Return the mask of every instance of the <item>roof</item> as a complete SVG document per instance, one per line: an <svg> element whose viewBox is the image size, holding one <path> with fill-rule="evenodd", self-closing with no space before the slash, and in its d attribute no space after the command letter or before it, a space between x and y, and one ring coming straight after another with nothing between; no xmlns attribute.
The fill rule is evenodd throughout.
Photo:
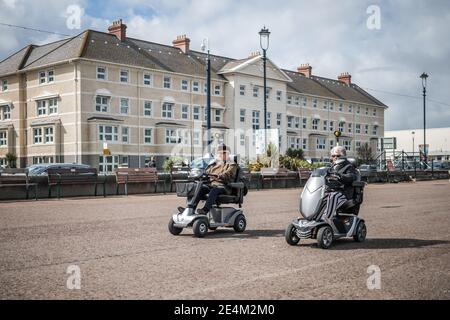
<svg viewBox="0 0 450 320"><path fill-rule="evenodd" d="M0 75L7 75L51 65L74 59L82 58L158 70L200 77L205 77L206 60L207 56L205 53L191 50L186 54L176 47L130 38L121 41L115 36L111 34L92 30L86 30L79 35L40 46L36 45L30 45L22 49L0 62ZM339 81L315 76L308 78L302 74L295 71L279 69L293 80L287 83L288 90L295 92L316 96L377 105L387 107L378 100L355 84L347 85ZM210 55L212 78L218 80L227 80L222 74L224 70L232 70L256 57L251 57L239 60L216 55Z"/></svg>

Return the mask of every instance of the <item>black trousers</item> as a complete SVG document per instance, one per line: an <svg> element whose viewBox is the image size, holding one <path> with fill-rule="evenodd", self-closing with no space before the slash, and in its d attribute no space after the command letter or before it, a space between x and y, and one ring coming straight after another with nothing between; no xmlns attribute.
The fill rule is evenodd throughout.
<svg viewBox="0 0 450 320"><path fill-rule="evenodd" d="M211 186L203 185L199 193L199 195L195 202L195 206L197 206L198 202L201 200L206 200L206 202L204 208L205 210L209 211L216 202L219 195L224 194L226 193L226 189L222 187Z"/></svg>

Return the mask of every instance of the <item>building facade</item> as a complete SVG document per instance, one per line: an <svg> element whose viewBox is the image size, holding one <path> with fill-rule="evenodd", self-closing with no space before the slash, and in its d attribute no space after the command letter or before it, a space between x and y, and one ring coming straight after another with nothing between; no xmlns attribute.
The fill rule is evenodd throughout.
<svg viewBox="0 0 450 320"><path fill-rule="evenodd" d="M169 46L126 37L126 26L120 20L113 23L107 33L87 30L75 37L40 46L30 45L0 62L0 164L5 164L5 154L12 153L18 157L18 165L22 168L35 163L64 162L86 163L99 168L102 172L111 172L116 166L142 167L151 156L155 156L159 165L172 154L192 159L205 153L207 137L206 126L206 54L189 49L190 40L185 36L178 36ZM289 148L304 149L306 158L317 160L327 157L331 147L335 145L334 130L340 130L342 134L340 141L353 156L361 143L368 143L376 151L378 138L384 137L384 115L385 105L351 82L351 75L343 74L335 80L313 76L310 65L302 65L296 71L282 70L268 59L267 68L268 127L279 131L279 149L282 154ZM215 144L225 141L240 158L255 158L255 130L264 128L262 57L256 53L240 60L212 55L211 115L212 131L209 139ZM102 155L106 143L111 156Z"/></svg>

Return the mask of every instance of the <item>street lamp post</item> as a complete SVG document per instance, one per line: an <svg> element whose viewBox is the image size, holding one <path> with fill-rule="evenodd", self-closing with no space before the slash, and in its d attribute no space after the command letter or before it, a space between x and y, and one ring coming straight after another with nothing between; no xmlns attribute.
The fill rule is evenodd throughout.
<svg viewBox="0 0 450 320"><path fill-rule="evenodd" d="M422 79L423 93L423 101L424 127L424 140L423 146L424 161L426 165L427 163L427 157L426 138L426 90L428 74L425 73L425 72L419 77Z"/></svg>
<svg viewBox="0 0 450 320"><path fill-rule="evenodd" d="M264 28L260 30L259 34L260 36L260 44L261 48L263 51L263 70L264 74L263 76L264 80L263 84L264 88L264 126L265 148L265 152L267 152L267 70L266 72L267 51L269 47L269 42L270 32L264 25Z"/></svg>
<svg viewBox="0 0 450 320"><path fill-rule="evenodd" d="M211 153L211 65L210 54L209 39L207 38L203 40L202 47L202 51L207 53L207 93L206 91L207 99L206 109L207 121L207 142L208 154L210 157Z"/></svg>
<svg viewBox="0 0 450 320"><path fill-rule="evenodd" d="M412 131L412 149L413 159L415 159L415 131Z"/></svg>

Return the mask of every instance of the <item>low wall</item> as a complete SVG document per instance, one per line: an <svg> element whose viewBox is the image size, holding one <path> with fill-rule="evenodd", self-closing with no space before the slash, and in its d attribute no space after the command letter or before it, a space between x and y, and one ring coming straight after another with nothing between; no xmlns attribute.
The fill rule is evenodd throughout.
<svg viewBox="0 0 450 320"><path fill-rule="evenodd" d="M448 171L421 172L417 171L415 175L413 170L412 172L378 172L363 174L362 179L370 183L379 183L411 181L412 178L418 181L437 179L450 179ZM306 180L299 181L298 174L294 172L290 172L288 178L283 178L270 181L270 180L262 181L260 173L252 173L250 179L249 188L258 190L261 189L295 188L304 186ZM61 197L77 197L94 196L94 185L81 184L79 185L69 185L61 186ZM171 177L167 174L161 174L157 183L157 193L170 193L175 191L175 184L177 180L183 180L187 178L186 174L178 174ZM26 191L24 186L2 186L0 189L0 200L15 200L26 199ZM155 193L155 183L134 183L128 185L128 194L150 194ZM40 176L38 177L30 177L30 183L38 183L38 199L49 198L49 190L47 176ZM105 186L106 196L116 195L117 189L116 180L114 175L98 177L100 182L106 181ZM97 196L103 196L103 183L98 183L97 188ZM51 197L56 199L57 193L57 187L52 185L51 192ZM30 187L29 196L30 200L34 198L34 187ZM124 185L119 185L119 195L124 195Z"/></svg>

